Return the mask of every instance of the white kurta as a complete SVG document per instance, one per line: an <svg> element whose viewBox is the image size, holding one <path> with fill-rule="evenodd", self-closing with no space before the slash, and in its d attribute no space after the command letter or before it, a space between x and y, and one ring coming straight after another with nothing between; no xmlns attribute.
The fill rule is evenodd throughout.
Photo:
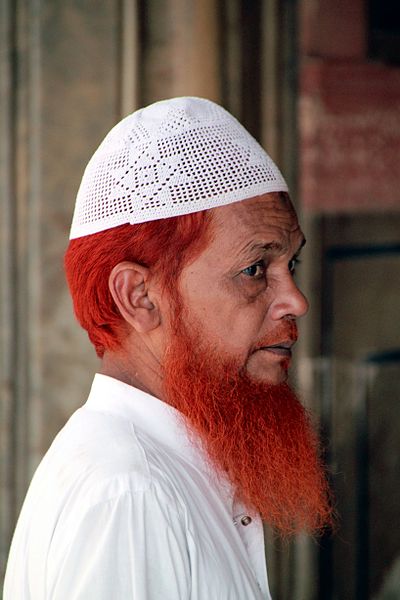
<svg viewBox="0 0 400 600"><path fill-rule="evenodd" d="M234 500L231 487L209 468L201 452L190 443L179 413L168 405L149 395L110 377L96 375L88 401L71 418L58 435L36 471L19 518L10 553L5 581L4 600L250 600L269 599L262 524L258 516L248 513Z"/></svg>

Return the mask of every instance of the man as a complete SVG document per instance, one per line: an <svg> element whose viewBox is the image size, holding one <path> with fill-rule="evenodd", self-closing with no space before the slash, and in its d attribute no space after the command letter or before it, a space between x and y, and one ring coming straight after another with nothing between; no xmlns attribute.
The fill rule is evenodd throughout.
<svg viewBox="0 0 400 600"><path fill-rule="evenodd" d="M292 277L304 240L281 173L258 144L230 114L211 102L196 98L179 98L154 104L124 119L107 136L90 161L79 189L65 265L77 317L103 361L87 401L59 433L35 474L18 523L10 555L5 586L5 600L115 600L142 599L251 600L269 597L261 517L284 536L302 530L317 532L332 521L328 492L315 438L307 414L286 382L292 347L297 338L296 319L307 312L307 302Z"/></svg>

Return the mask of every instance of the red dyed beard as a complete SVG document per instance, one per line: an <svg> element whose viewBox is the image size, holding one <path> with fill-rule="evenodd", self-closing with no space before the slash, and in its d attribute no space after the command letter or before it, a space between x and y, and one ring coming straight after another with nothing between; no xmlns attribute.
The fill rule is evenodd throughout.
<svg viewBox="0 0 400 600"><path fill-rule="evenodd" d="M180 319L175 323L174 334L164 362L164 388L167 401L184 415L186 425L201 443L211 463L226 474L239 498L249 510L254 510L281 535L285 536L303 531L316 534L321 533L332 524L332 510L329 498L329 489L318 451L318 442L307 413L291 388L285 383L275 385L252 380L238 363L229 357L224 358L211 347L200 346L201 334L191 327L191 335Z"/></svg>

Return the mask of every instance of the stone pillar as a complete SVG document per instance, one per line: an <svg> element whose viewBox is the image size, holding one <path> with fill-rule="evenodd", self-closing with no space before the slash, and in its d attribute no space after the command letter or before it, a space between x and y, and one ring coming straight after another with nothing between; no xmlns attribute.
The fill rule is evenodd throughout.
<svg viewBox="0 0 400 600"><path fill-rule="evenodd" d="M62 261L76 192L83 169L92 151L119 116L117 76L119 5L111 0L103 2L101 10L94 10L88 3L42 0L1 0L0 66L1 70L1 213L0 224L1 270L0 355L1 425L0 518L1 562L3 566L15 520L32 473L54 435L75 408L84 401L97 362L85 335L74 321L69 295L64 281Z"/></svg>

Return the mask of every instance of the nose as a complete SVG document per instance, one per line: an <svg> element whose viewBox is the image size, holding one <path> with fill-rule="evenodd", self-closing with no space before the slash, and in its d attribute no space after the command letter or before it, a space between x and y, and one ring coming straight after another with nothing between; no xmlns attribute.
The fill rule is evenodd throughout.
<svg viewBox="0 0 400 600"><path fill-rule="evenodd" d="M288 275L279 285L275 290L276 294L271 306L271 317L275 320L279 320L285 317L298 318L305 315L308 312L309 306L308 300L298 287L292 276Z"/></svg>

